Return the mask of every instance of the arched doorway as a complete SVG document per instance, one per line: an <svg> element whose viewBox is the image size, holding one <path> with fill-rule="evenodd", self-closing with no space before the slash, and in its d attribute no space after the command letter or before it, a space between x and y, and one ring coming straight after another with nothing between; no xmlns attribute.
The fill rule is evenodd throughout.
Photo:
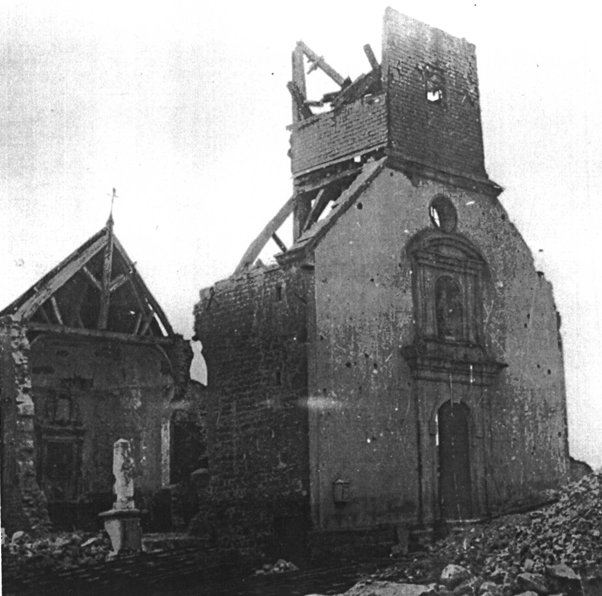
<svg viewBox="0 0 602 596"><path fill-rule="evenodd" d="M472 493L470 463L469 408L463 403L454 403L448 400L439 409L437 419L439 501L441 517L448 520L470 519L473 513L472 508Z"/></svg>

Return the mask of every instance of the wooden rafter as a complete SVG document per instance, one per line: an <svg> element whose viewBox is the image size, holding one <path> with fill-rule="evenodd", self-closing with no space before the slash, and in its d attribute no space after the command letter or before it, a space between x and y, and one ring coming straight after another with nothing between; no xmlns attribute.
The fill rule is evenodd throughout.
<svg viewBox="0 0 602 596"><path fill-rule="evenodd" d="M136 273L135 265L128 256L117 238L114 238L114 244L126 263L128 270L132 272L130 279L132 287L138 285L146 297L148 303L157 316L158 319L168 335L173 335L174 331L163 310L150 291L141 277Z"/></svg>
<svg viewBox="0 0 602 596"><path fill-rule="evenodd" d="M287 248L285 244L284 243L277 234L275 231L272 235L272 238L282 252L286 252Z"/></svg>
<svg viewBox="0 0 602 596"><path fill-rule="evenodd" d="M317 221L329 202L332 195L329 187L324 187L319 191L305 222L303 229L304 231L308 229Z"/></svg>
<svg viewBox="0 0 602 596"><path fill-rule="evenodd" d="M346 79L344 78L325 61L324 58L319 56L302 41L298 41L297 45L307 57L312 64L308 72L319 68L341 87L345 85Z"/></svg>
<svg viewBox="0 0 602 596"><path fill-rule="evenodd" d="M365 53L372 68L373 69L375 70L380 68L380 64L378 62L370 45L371 44L366 44L362 47Z"/></svg>
<svg viewBox="0 0 602 596"><path fill-rule="evenodd" d="M52 295L50 299L51 304L53 311L54 314L59 324L62 325L64 324L55 295Z"/></svg>
<svg viewBox="0 0 602 596"><path fill-rule="evenodd" d="M102 285L100 281L94 276L86 266L82 267L82 271L88 280L100 291L102 291Z"/></svg>
<svg viewBox="0 0 602 596"><path fill-rule="evenodd" d="M292 213L296 203L296 196L292 196L281 208L273 218L268 223L261 232L249 246L245 252L242 258L233 274L238 274L254 263L259 254L271 237L280 227L291 213Z"/></svg>
<svg viewBox="0 0 602 596"><path fill-rule="evenodd" d="M108 231L108 235L103 257L102 284L100 295L100 306L98 322L98 328L102 330L106 329L108 321L108 316L110 301L110 282L111 282L114 239L112 227L112 220L110 219L107 226Z"/></svg>
<svg viewBox="0 0 602 596"><path fill-rule="evenodd" d="M102 234L83 251L75 256L64 269L59 266L56 275L51 276L42 286L38 286L33 294L19 306L15 313L17 317L26 319L32 316L36 310L70 279L89 261L102 249L106 241L106 237Z"/></svg>

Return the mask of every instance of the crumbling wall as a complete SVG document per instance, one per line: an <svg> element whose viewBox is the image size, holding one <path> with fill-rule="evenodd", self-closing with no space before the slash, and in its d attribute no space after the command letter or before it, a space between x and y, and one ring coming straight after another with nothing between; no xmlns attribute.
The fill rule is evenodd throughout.
<svg viewBox="0 0 602 596"><path fill-rule="evenodd" d="M465 174L479 178L485 178L475 45L387 8L384 25L382 70L387 94L390 150L401 158L446 171ZM429 85L441 91L441 98L433 102L426 99Z"/></svg>
<svg viewBox="0 0 602 596"><path fill-rule="evenodd" d="M283 556L302 543L308 516L307 395L307 303L311 295L312 277L309 271L258 267L239 277L229 279L201 292L201 300L195 309L195 330L202 343L208 369L207 418L210 482L201 499L204 505L191 523L190 532L207 537L212 543L223 549L233 548L258 556L267 550L277 551Z"/></svg>
<svg viewBox="0 0 602 596"><path fill-rule="evenodd" d="M33 532L43 532L49 528L49 522L45 498L36 481L36 466L34 446L34 404L31 393L31 379L29 367L29 346L24 327L10 317L4 317L0 322L0 386L2 441L2 525L9 534L18 530Z"/></svg>
<svg viewBox="0 0 602 596"><path fill-rule="evenodd" d="M145 523L152 522L152 494L162 487L162 444L161 427L174 391L174 380L170 362L160 347L99 339L58 336L41 336L32 341L31 364L37 427L36 445L41 468L51 463L50 455L43 452L45 443L57 439L72 442L79 459L79 471L70 483L71 495L61 496L61 481L54 490L52 479L46 482L48 494L54 521L59 525L96 526L96 513L111 507L113 501L112 446L117 439L123 438L131 441L136 464L135 488L137 506L145 511ZM48 470L39 469L39 477L48 477Z"/></svg>
<svg viewBox="0 0 602 596"><path fill-rule="evenodd" d="M295 175L312 170L319 166L338 160L352 158L369 150L384 147L387 141L387 110L385 94L367 96L339 108L301 121L291 126L291 167Z"/></svg>

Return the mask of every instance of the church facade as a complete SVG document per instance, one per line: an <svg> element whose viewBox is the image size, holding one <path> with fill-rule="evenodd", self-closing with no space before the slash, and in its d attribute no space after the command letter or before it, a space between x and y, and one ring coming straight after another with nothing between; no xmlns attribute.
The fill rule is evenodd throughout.
<svg viewBox="0 0 602 596"><path fill-rule="evenodd" d="M541 491L566 481L569 463L561 326L550 283L534 265L532 254L498 198L502 190L485 171L475 49L472 44L388 9L385 16L382 59L379 64L368 47L366 51L372 70L353 81L343 78L301 41L293 53L291 152L294 193L251 245L232 276L203 291L195 310L197 336L202 341L208 368L206 402L210 479L191 530L226 548L271 550L293 558L303 547L348 542L405 528L420 534L442 523L480 519L507 507L533 502ZM308 62L325 71L340 88L320 101L330 108L318 114L306 96L304 73ZM255 263L260 250L273 237L281 248L274 265ZM293 219L293 244L286 248L276 233L288 216Z"/></svg>

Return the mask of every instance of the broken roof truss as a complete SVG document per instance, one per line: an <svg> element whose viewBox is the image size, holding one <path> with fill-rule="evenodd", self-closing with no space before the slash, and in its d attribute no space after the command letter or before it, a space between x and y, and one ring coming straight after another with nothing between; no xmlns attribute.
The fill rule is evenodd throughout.
<svg viewBox="0 0 602 596"><path fill-rule="evenodd" d="M114 234L111 217L106 226L93 236L11 304L1 311L0 315L12 315L15 319L26 322L31 330L82 335L97 335L159 342L173 336L173 330L161 308L138 273L135 266Z"/></svg>

